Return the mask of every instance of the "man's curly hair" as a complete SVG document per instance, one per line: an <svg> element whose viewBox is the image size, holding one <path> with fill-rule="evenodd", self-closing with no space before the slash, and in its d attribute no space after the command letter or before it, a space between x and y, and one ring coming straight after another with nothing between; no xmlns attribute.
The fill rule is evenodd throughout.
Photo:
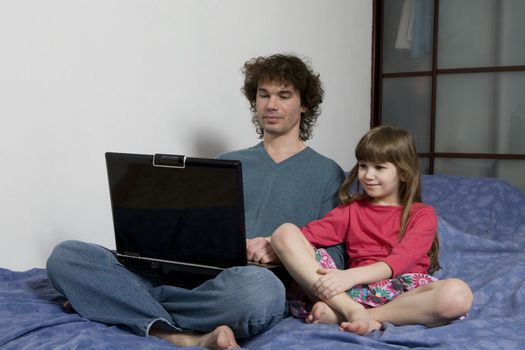
<svg viewBox="0 0 525 350"><path fill-rule="evenodd" d="M300 133L299 137L302 141L306 141L312 137L312 129L320 113L320 105L323 100L324 90L318 74L313 72L311 68L302 60L295 55L285 54L277 54L267 57L256 57L244 63L243 72L245 76L244 85L241 90L248 100L250 104L250 110L254 113L252 120L256 128L259 138L263 137L264 131L256 116L256 110L255 110L257 91L260 83L267 82L274 82L290 84L299 92L301 105L307 111L301 114L300 129Z"/></svg>

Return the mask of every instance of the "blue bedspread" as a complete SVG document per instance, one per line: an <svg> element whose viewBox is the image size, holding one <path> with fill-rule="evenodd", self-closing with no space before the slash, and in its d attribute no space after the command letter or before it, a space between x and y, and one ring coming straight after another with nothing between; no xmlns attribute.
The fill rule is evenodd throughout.
<svg viewBox="0 0 525 350"><path fill-rule="evenodd" d="M424 177L424 201L434 206L438 212L441 247L440 258L442 269L436 274L439 278L458 277L468 282L474 292L474 306L466 319L456 321L449 325L430 329L417 325L400 327L386 324L384 330L361 336L340 332L336 325L308 325L294 318L286 319L269 331L242 343L245 349L398 349L419 348L450 349L525 349L525 333L522 329L525 322L525 195L506 183L498 180L455 177L434 175ZM126 330L89 321L76 314L66 313L60 304L65 300L50 284L43 269L35 269L20 273L0 268L0 349L173 349L174 347L159 339L138 337Z"/></svg>

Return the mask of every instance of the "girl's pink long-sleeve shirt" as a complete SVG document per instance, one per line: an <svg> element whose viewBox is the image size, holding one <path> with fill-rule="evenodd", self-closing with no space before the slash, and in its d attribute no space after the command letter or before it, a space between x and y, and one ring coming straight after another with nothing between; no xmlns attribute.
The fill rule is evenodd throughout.
<svg viewBox="0 0 525 350"><path fill-rule="evenodd" d="M392 277L405 273L428 273L430 260L427 254L432 244L437 228L437 219L435 211L432 207L421 203L414 203L411 208L411 212L405 234L402 240L399 240L400 223L403 208L399 206L389 206L372 204L367 200L357 200L348 205L341 205L333 209L324 218L311 222L300 229L315 248L324 247L344 243L349 257L347 268L363 266L382 261L389 265L392 271Z"/></svg>

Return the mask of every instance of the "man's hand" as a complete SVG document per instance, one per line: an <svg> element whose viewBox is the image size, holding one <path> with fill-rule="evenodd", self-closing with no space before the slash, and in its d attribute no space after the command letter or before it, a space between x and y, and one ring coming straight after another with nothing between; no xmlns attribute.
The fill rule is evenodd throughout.
<svg viewBox="0 0 525 350"><path fill-rule="evenodd" d="M279 263L279 260L272 247L270 241L270 237L258 237L246 240L247 254L248 260L256 262L265 264L270 263Z"/></svg>

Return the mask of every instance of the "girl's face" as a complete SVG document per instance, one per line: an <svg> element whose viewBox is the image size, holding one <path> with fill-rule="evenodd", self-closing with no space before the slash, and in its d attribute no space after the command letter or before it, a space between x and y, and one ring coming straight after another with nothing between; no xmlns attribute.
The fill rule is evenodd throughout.
<svg viewBox="0 0 525 350"><path fill-rule="evenodd" d="M399 188L400 180L397 169L392 163L388 162L380 163L364 161L358 161L358 180L370 198L372 203L382 205L400 205L399 194Z"/></svg>

